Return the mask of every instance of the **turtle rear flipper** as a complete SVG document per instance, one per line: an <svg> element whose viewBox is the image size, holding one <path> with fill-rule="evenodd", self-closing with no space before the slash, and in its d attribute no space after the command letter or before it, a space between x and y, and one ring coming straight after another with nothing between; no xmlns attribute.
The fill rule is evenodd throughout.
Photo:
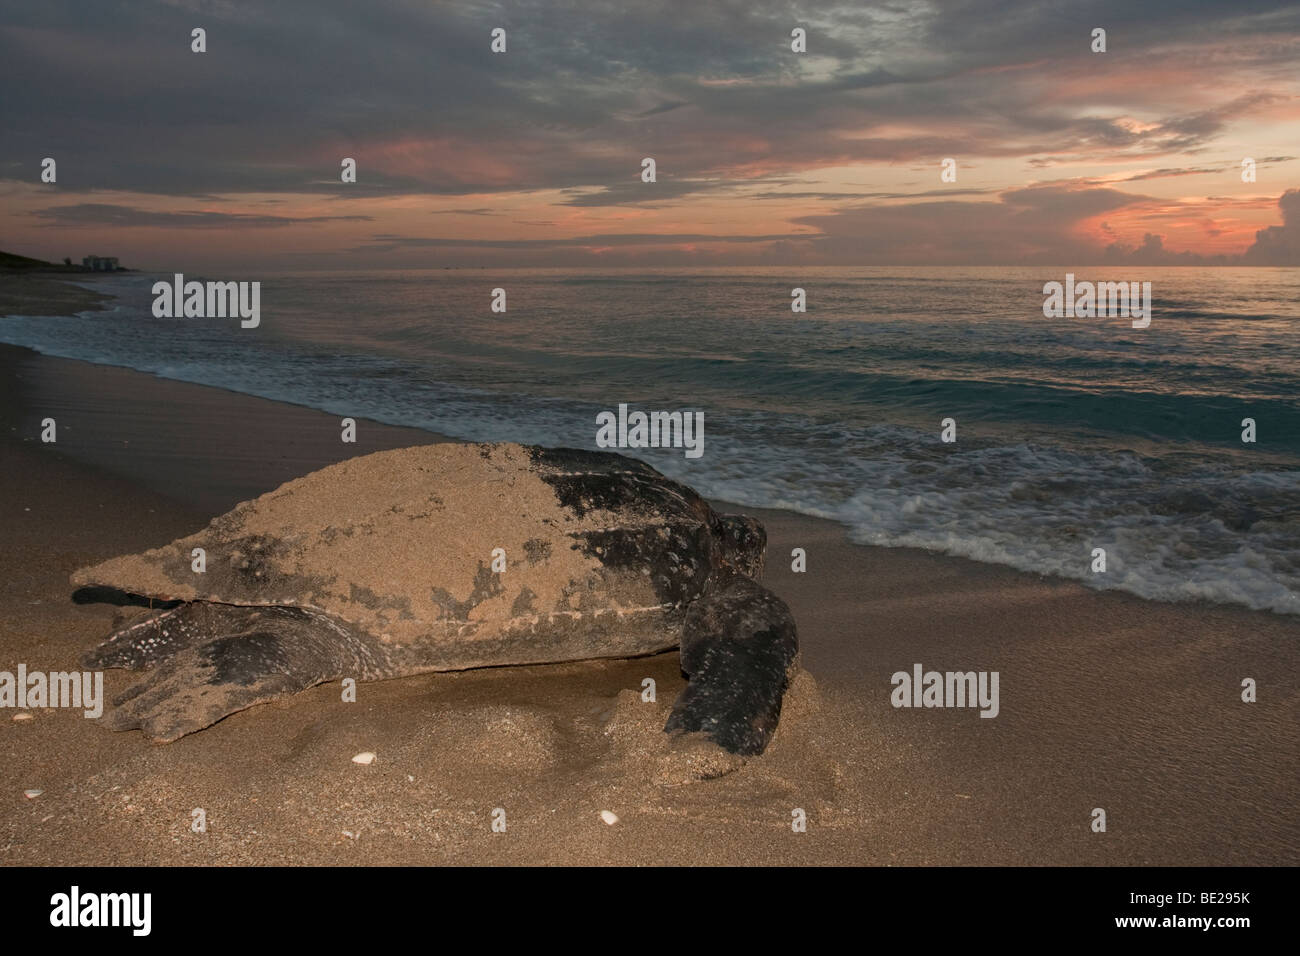
<svg viewBox="0 0 1300 956"><path fill-rule="evenodd" d="M209 726L235 712L345 676L375 677L383 668L380 652L373 642L348 631L323 615L289 607L242 607L206 604L205 625L218 628L207 632L218 636L195 641L173 653L139 682L114 700L115 708L103 720L113 730L140 729L157 742L169 742Z"/></svg>
<svg viewBox="0 0 1300 956"><path fill-rule="evenodd" d="M719 585L691 605L684 623L681 647L681 668L690 681L676 702L664 730L670 733L702 733L731 754L756 755L763 753L778 724L784 694L799 656L794 618L784 601L752 579L738 574L725 578Z"/></svg>

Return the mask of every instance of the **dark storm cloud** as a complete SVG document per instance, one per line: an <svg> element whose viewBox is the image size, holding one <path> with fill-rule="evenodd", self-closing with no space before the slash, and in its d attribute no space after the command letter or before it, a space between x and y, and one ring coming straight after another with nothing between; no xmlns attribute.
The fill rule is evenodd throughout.
<svg viewBox="0 0 1300 956"><path fill-rule="evenodd" d="M33 182L40 156L59 158L61 191L118 190L189 196L242 192L327 191L352 200L374 195L492 193L506 190L572 188L571 206L643 202L647 193L633 189L641 157L651 155L673 171L675 195L695 191L691 184L749 179L753 166L794 169L862 161L911 161L949 155L1064 155L1122 149L1151 154L1201 148L1222 133L1226 121L1262 104L1248 101L1167 117L1150 130L1134 130L1109 117L1081 118L1042 97L1060 64L1086 59L1088 30L1106 25L1115 62L1160 43L1216 36L1253 48L1254 63L1283 65L1295 52L1268 40L1300 29L1300 9L1269 3L1095 3L790 4L781 0L507 3L487 5L309 0L275 3L86 3L79 0L6 5L0 13L0 78L7 95L0 171ZM344 155L358 159L360 182L340 192L337 166ZM797 23L809 30L807 58L789 54L789 31ZM489 52L489 30L498 25L510 31L506 55ZM904 122L935 134L874 135L873 128ZM188 35L195 25L208 30L208 53L191 54Z"/></svg>
<svg viewBox="0 0 1300 956"><path fill-rule="evenodd" d="M1231 4L1208 0L1088 0L1066 3L1037 0L994 5L980 0L947 0L936 7L938 15L926 22L926 38L938 49L954 52L968 65L997 65L1003 61L998 49L1022 51L1035 57L1058 58L1076 51L1082 43L1086 49L1093 27L1107 29L1108 54L1140 56L1162 44L1182 39L1210 36L1242 40L1296 31L1300 26L1300 7L1272 0L1232 0ZM1281 44L1274 54L1280 64L1295 56Z"/></svg>

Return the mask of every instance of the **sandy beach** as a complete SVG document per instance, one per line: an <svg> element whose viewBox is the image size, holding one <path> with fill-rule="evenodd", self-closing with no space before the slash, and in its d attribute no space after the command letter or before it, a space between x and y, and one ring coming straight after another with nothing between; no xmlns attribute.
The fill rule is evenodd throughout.
<svg viewBox="0 0 1300 956"><path fill-rule="evenodd" d="M43 709L27 721L0 720L9 792L0 803L0 859L9 864L540 864L811 864L1295 864L1300 858L1291 794L1296 774L1298 622L1274 615L1210 606L1163 605L938 555L848 545L837 525L783 512L763 512L771 539L767 579L797 614L805 668L769 753L723 778L683 784L663 774L659 730L682 683L675 653L629 661L474 671L363 684L356 704L343 704L337 683L241 713L172 745L151 745L137 732L115 735L75 712ZM429 434L362 421L356 446L339 443L337 420L314 411L5 347L3 600L0 617L6 667L67 670L113 624L113 606L73 604L68 576L76 567L181 537L234 503L347 455L430 441ZM889 676L916 663L937 669L998 670L1001 675L1001 714L981 720L975 710L893 709ZM807 574L793 574L783 556L798 545L810 554ZM57 446L39 442L39 421L49 414L60 422ZM1261 701L1249 706L1238 698L1243 675L1257 679ZM645 675L658 681L658 702L643 705L638 690ZM125 671L107 672L109 697L132 683ZM1094 806L1107 809L1108 833L1088 830ZM208 834L190 832L193 809L207 812ZM807 810L808 832L792 832L792 809ZM507 832L490 831L493 809L506 808ZM378 754L370 767L350 761L362 749ZM604 826L600 810L614 811L621 822Z"/></svg>
<svg viewBox="0 0 1300 956"><path fill-rule="evenodd" d="M170 745L150 745L139 732L114 733L75 710L0 711L5 790L0 796L0 864L180 864L1300 864L1300 829L1293 806L1298 754L1300 619L1210 604L1166 604L927 552L853 546L839 525L791 513L750 511L765 520L770 540L765 582L789 603L799 624L803 667L769 752L717 780L689 780L661 727L683 682L675 652L640 659L437 674L361 685L356 703L343 702L337 683L248 710ZM338 418L314 410L0 346L0 513L0 670L67 670L112 627L115 607L71 600L70 573L96 561L166 543L203 526L209 518L301 474L354 455L440 440L440 436L359 419L356 444L341 443ZM1001 712L983 720L975 709L895 709L890 677L919 663L926 669L998 671ZM0 310L29 314L38 299L54 313L93 302L36 278L8 279ZM104 678L109 700L134 681L121 670ZM796 546L808 552L807 572L792 573L789 555ZM1241 681L1257 681L1259 702L1242 703ZM57 420L57 443L39 440L45 417ZM640 700L644 677L657 681L657 701ZM1106 809L1107 832L1089 829L1096 807ZM206 813L207 833L191 832L194 809ZM806 811L807 833L791 830L794 809ZM505 809L506 832L491 830L496 808ZM363 750L377 754L368 767L350 759Z"/></svg>

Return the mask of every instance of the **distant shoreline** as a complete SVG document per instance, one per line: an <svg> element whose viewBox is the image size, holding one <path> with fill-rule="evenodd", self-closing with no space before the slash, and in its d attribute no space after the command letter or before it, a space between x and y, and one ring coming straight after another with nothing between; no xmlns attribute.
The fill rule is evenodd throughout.
<svg viewBox="0 0 1300 956"><path fill-rule="evenodd" d="M106 308L113 296L80 287L69 281L75 278L108 276L115 273L95 273L88 270L78 274L64 273L55 274L34 270L0 270L0 316L23 315L56 316Z"/></svg>

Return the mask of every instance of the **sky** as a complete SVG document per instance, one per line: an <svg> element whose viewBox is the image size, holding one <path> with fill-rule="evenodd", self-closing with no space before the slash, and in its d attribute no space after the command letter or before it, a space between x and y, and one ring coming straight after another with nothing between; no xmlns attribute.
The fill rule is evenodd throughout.
<svg viewBox="0 0 1300 956"><path fill-rule="evenodd" d="M1300 3L1113 1L807 3L737 0L446 3L427 0L94 0L0 0L0 249L48 259L110 254L129 267L165 271L482 267L641 268L743 265L1300 265ZM357 182L339 181L344 157L356 159ZM206 30L206 53L191 51L193 28ZM793 29L806 30L806 53L791 50ZM645 157L656 160L656 182L641 181ZM40 179L46 157L55 159L56 182ZM496 28L505 30L505 53L490 49ZM941 178L943 160L955 159L955 182ZM1105 30L1106 52L1092 51L1097 28ZM1254 160L1255 182L1242 181L1247 158Z"/></svg>

